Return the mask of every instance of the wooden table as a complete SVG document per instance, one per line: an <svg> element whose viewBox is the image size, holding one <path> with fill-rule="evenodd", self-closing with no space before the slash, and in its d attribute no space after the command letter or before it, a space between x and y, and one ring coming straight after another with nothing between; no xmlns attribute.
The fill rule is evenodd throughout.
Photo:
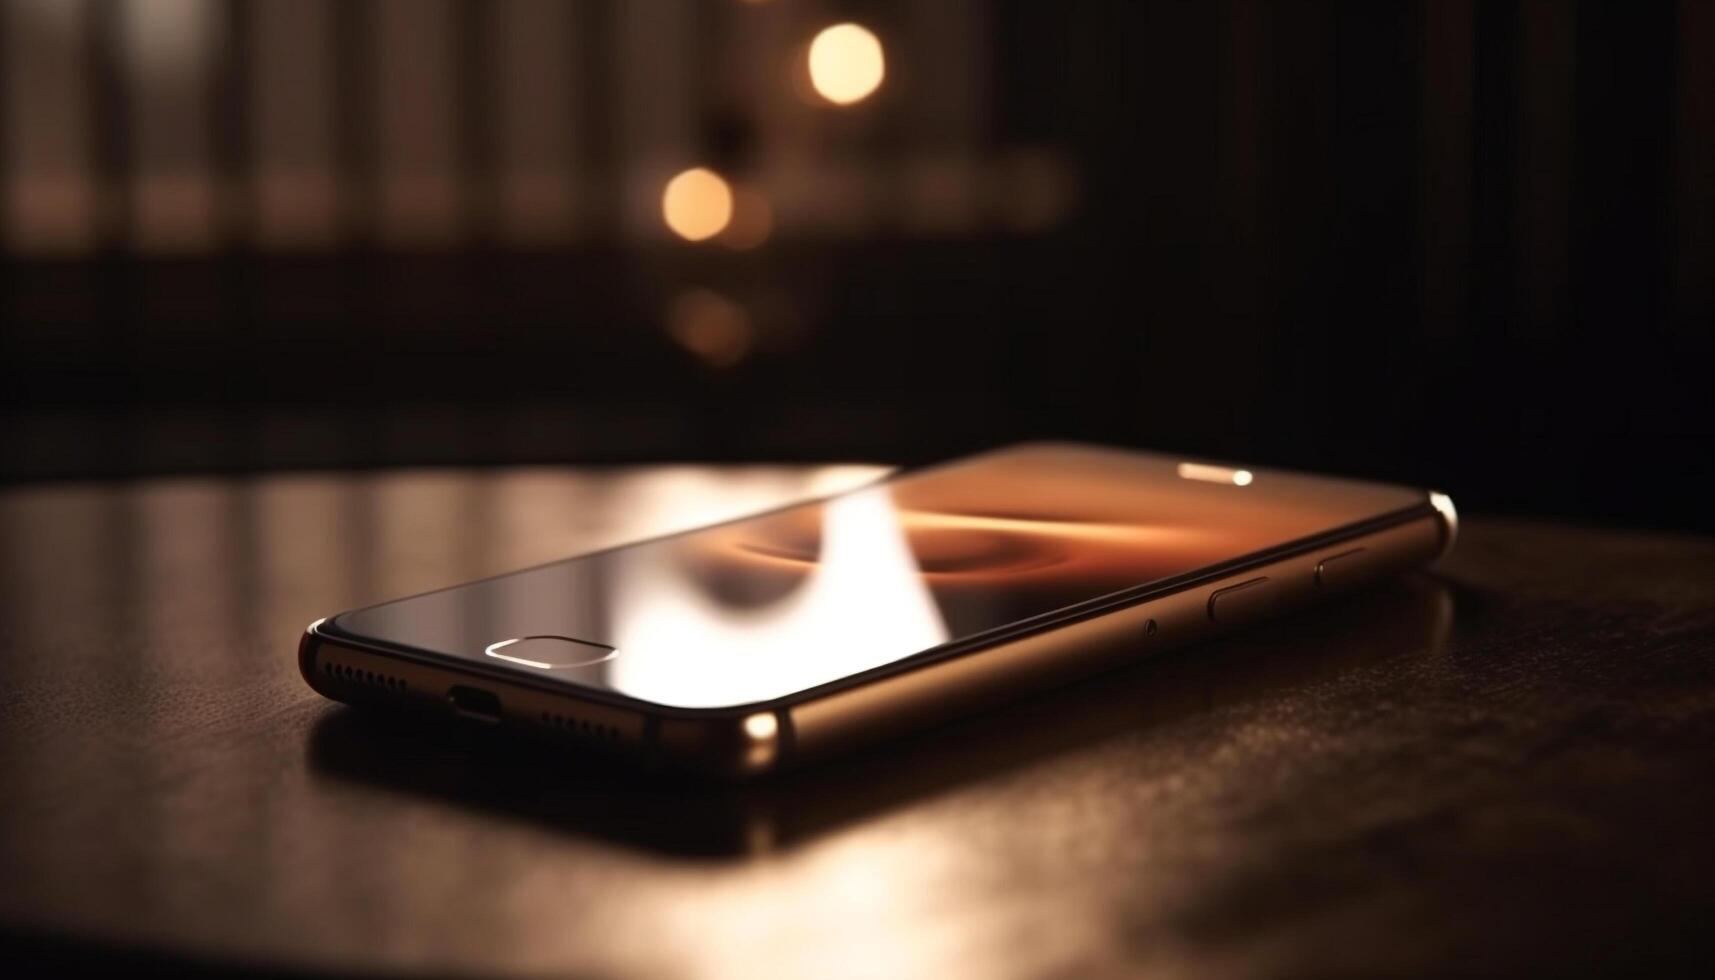
<svg viewBox="0 0 1715 980"><path fill-rule="evenodd" d="M1447 566L1225 643L1195 648L787 780L731 790L655 784L484 733L363 717L310 693L292 661L301 627L328 612L746 510L868 478L870 468L437 471L21 487L0 494L0 922L9 955L64 966L141 956L147 965L492 975L548 972L649 977L1082 976L1129 968L1195 976L1667 968L1710 974L1715 952L1715 540L1476 519Z"/></svg>

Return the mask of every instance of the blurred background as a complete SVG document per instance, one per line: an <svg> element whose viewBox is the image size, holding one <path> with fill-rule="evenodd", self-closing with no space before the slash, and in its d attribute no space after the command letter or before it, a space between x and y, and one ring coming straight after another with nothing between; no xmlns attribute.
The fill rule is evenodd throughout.
<svg viewBox="0 0 1715 980"><path fill-rule="evenodd" d="M1028 437L1077 438L1436 485L1469 509L1715 530L1715 3L1515 0L1102 2L775 0L3 0L0 43L0 478L9 482L176 473L463 463L858 460L914 463Z"/></svg>

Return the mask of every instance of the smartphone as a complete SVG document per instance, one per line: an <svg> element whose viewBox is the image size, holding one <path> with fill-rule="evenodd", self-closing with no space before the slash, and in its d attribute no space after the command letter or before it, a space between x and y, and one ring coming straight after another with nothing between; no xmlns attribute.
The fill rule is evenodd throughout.
<svg viewBox="0 0 1715 980"><path fill-rule="evenodd" d="M572 752L611 754L638 764L735 778L777 771L879 741L1206 638L1437 559L1453 546L1458 518L1447 495L1408 487L1077 444L1031 443L893 475L858 489L703 528L631 544L323 618L309 626L299 646L299 669L316 692L350 704L406 706L560 741Z"/></svg>

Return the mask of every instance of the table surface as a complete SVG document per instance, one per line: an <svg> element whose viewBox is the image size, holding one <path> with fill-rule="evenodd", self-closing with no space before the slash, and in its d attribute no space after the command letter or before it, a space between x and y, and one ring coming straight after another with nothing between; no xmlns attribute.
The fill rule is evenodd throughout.
<svg viewBox="0 0 1715 980"><path fill-rule="evenodd" d="M1475 519L1446 565L1233 639L1182 651L787 779L738 788L662 784L480 731L363 715L315 696L297 677L293 651L304 624L326 613L856 483L877 471L863 467L656 468L295 475L24 487L0 493L0 932L19 954L72 963L125 955L150 963L302 971L679 976L1079 976L1124 969L1204 976L1379 971L1483 972L1715 967L1715 540Z"/></svg>

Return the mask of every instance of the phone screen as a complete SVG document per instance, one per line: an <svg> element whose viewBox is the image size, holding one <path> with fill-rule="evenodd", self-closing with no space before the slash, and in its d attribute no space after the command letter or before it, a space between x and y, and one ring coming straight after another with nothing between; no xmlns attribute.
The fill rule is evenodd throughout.
<svg viewBox="0 0 1715 980"><path fill-rule="evenodd" d="M476 660L675 707L727 707L771 700L1075 605L1424 504L1424 493L1402 487L1266 470L1249 471L1088 446L1047 444L1005 450L902 476L829 499L346 613L334 619L332 631L443 656ZM580 642L564 649L605 652L602 658L517 655L542 645L526 637L561 637Z"/></svg>

